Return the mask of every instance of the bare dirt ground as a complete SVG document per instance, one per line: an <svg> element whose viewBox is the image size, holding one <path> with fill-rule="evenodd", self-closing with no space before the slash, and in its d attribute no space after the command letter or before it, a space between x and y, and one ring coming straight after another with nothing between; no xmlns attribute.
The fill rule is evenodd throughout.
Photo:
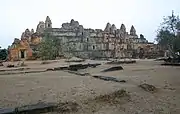
<svg viewBox="0 0 180 114"><path fill-rule="evenodd" d="M104 64L95 68L89 68L85 70L93 75L93 74L98 75L109 76L128 81L125 83L120 83L96 79L90 76L80 76L72 74L62 71L50 71L38 73L10 74L3 75L4 72L22 72L24 70L6 71L10 69L4 67L0 67L0 70L6 70L4 71L0 71L0 108L10 108L19 106L32 104L40 102L53 102L72 101L77 103L81 106L77 112L69 112L67 113L88 114L129 114L180 114L180 67L165 66L161 66L159 62L151 60L138 60L136 64L127 64L121 65L125 70L103 73L99 71L114 65ZM130 100L119 99L124 102L119 102L114 104L103 101L104 102L97 102L97 100L90 100L102 95L110 94L121 89L123 89L127 91L130 97ZM42 66L40 61L36 61L32 62L25 62L27 65L25 70L35 70L40 71L45 69L69 64L61 61L56 61L49 64L43 64ZM153 84L158 90L157 92L153 93L148 92L143 90L143 89L137 86L143 83ZM19 69L17 68L10 68L13 69ZM93 62L92 60L87 62ZM88 103L84 103L86 100ZM101 61L102 63L105 61Z"/></svg>

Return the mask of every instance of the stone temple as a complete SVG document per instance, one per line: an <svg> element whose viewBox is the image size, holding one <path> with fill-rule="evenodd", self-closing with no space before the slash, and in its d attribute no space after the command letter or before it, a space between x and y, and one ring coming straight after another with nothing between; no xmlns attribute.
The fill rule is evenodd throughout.
<svg viewBox="0 0 180 114"><path fill-rule="evenodd" d="M42 38L43 34L47 33L54 37L59 38L61 41L61 45L62 49L60 49L62 53L62 55L66 55L70 54L70 55L79 57L84 58L92 58L90 59L97 58L131 58L136 54L140 53L142 49L146 52L152 52L156 50L156 45L147 41L141 33L139 37L136 33L136 28L132 25L130 30L128 33L124 24L123 24L119 27L117 27L113 24L107 23L104 30L100 29L88 29L83 27L83 25L80 25L79 22L72 19L71 21L67 23L63 23L61 27L59 28L53 28L52 26L52 22L49 16L47 16L45 22L41 21L38 23L36 31L27 29L22 34L21 39L16 38L12 44L9 49L9 59L13 60L32 59L37 47L41 41L43 37Z"/></svg>

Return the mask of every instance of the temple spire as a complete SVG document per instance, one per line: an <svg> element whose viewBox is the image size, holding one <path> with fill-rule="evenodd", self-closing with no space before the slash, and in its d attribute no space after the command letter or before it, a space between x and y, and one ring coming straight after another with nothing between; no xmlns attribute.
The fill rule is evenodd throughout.
<svg viewBox="0 0 180 114"><path fill-rule="evenodd" d="M108 22L106 25L105 29L103 30L106 32L110 32L111 30L111 24Z"/></svg>
<svg viewBox="0 0 180 114"><path fill-rule="evenodd" d="M135 36L136 36L136 31L133 25L132 24L130 31L130 35Z"/></svg>
<svg viewBox="0 0 180 114"><path fill-rule="evenodd" d="M124 24L121 24L120 30L124 33L126 33L126 28Z"/></svg>
<svg viewBox="0 0 180 114"><path fill-rule="evenodd" d="M45 28L52 28L52 24L51 20L49 16L47 16L45 22Z"/></svg>

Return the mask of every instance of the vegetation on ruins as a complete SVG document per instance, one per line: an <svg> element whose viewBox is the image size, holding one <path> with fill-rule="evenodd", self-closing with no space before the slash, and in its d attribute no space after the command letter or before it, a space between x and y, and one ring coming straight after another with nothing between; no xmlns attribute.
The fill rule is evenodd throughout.
<svg viewBox="0 0 180 114"><path fill-rule="evenodd" d="M8 55L7 49L1 49L1 46L0 49L0 60L6 60Z"/></svg>
<svg viewBox="0 0 180 114"><path fill-rule="evenodd" d="M174 13L173 11L171 16L169 16L165 17L164 20L161 24L160 28L159 28L156 40L161 47L166 50L168 50L172 52L175 52L180 51L180 21L179 16L174 15Z"/></svg>
<svg viewBox="0 0 180 114"><path fill-rule="evenodd" d="M57 38L52 36L48 33L47 33L45 34L44 35L44 36L41 43L40 42L39 50L39 54L42 60L53 60L60 55L61 51L61 40Z"/></svg>

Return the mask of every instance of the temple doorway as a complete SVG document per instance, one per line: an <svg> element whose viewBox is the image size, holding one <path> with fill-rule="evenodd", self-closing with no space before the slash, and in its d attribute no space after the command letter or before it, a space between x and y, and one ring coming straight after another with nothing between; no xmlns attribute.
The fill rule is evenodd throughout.
<svg viewBox="0 0 180 114"><path fill-rule="evenodd" d="M23 59L25 58L25 50L20 50L21 56L20 55L21 59Z"/></svg>

